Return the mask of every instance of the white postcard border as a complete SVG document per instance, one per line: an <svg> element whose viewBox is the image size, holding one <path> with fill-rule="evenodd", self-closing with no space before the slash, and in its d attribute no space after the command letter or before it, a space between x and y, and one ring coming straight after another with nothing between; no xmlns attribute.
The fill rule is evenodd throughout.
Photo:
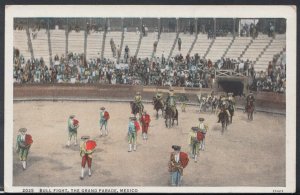
<svg viewBox="0 0 300 195"><path fill-rule="evenodd" d="M129 189L138 189L138 192L295 192L296 166L296 68L296 6L233 6L229 5L221 6L179 6L171 5L167 6L157 5L132 5L128 6L108 5L79 5L73 6L59 5L6 5L5 22L5 92L4 96L5 104L4 108L5 114L5 126L4 139L5 143L4 182L4 188L6 192L21 192L29 187L18 187L13 186L13 154L13 106L13 80L12 76L13 68L13 51L12 47L13 43L13 18L16 17L174 17L201 18L205 17L224 18L287 18L286 43L287 68L286 76L287 80L286 87L287 85L286 94L287 99L286 110L286 187L188 187L127 187ZM126 187L66 187L69 189L73 188L80 189L126 189ZM31 187L36 193L41 189L61 189L65 187Z"/></svg>

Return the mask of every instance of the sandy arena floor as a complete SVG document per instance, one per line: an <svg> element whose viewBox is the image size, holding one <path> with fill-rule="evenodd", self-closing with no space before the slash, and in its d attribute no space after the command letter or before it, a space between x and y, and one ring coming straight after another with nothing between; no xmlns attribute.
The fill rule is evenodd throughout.
<svg viewBox="0 0 300 195"><path fill-rule="evenodd" d="M169 129L165 128L163 119L155 120L153 107L149 104L144 105L151 115L152 121L150 125L148 142L142 139L140 130L138 134L137 152L128 153L127 134L128 119L130 111L129 103L79 102L19 102L14 104L14 150L18 129L25 126L34 139L28 158L28 169L24 172L16 153L14 153L13 174L13 186L169 186L168 162L172 144L182 145L182 151L189 151L188 142L188 133L191 127L198 124L198 117L204 117L210 128L206 137L206 151L201 151L197 164L190 158L190 163L184 171L183 186L285 186L285 116L258 113L254 114L254 121L249 122L245 113L237 111L232 124L225 133L221 135L221 126L217 121L217 117L213 114L200 114L196 111L196 107L187 107L187 112L183 113L179 110L179 125ZM66 148L67 138L67 118L74 113L81 123L78 132L78 139L83 135L90 135L98 144L97 149L93 156L92 177L87 177L83 180L79 180L81 158L79 154L79 145ZM110 113L111 118L108 125L110 131L107 137L99 137L99 109L103 105Z"/></svg>

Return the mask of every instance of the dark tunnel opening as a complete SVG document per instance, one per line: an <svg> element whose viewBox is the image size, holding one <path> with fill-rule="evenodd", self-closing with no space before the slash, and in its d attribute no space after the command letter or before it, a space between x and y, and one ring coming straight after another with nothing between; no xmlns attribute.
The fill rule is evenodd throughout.
<svg viewBox="0 0 300 195"><path fill-rule="evenodd" d="M222 88L224 92L229 93L229 92L233 93L234 96L242 96L243 94L244 85L243 82L237 81L219 81L217 86Z"/></svg>

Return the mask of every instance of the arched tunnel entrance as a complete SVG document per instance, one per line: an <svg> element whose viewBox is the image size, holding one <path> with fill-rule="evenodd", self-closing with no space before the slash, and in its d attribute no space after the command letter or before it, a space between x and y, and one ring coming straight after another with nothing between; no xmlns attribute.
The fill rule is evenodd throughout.
<svg viewBox="0 0 300 195"><path fill-rule="evenodd" d="M219 80L218 83L218 88L221 88L224 92L229 93L229 92L233 93L234 96L240 96L244 94L244 85L243 81L239 81L235 80L234 81L224 80Z"/></svg>

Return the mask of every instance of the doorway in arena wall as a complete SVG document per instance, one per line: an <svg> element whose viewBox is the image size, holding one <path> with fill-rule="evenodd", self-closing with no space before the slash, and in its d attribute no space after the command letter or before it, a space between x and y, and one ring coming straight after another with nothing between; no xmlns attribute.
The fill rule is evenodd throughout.
<svg viewBox="0 0 300 195"><path fill-rule="evenodd" d="M243 93L244 86L243 82L239 81L219 81L218 84L219 88L221 88L224 92L229 93L229 92L233 93L234 96L239 96L243 95L244 91Z"/></svg>

